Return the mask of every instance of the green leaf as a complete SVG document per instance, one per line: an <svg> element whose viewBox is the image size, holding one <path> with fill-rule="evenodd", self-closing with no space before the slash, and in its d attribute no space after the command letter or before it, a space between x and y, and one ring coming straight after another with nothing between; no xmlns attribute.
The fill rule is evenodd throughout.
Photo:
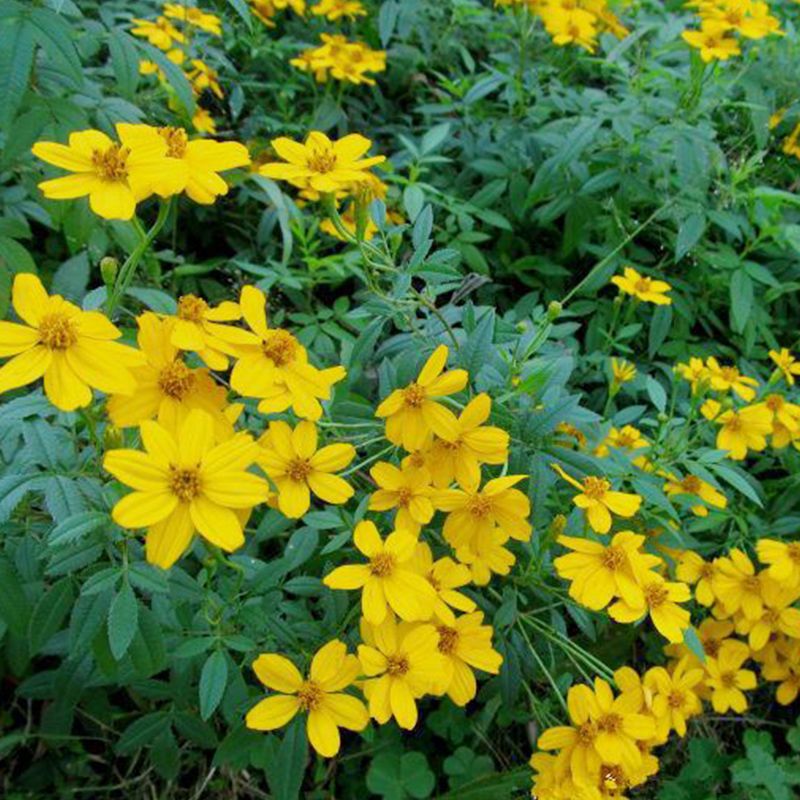
<svg viewBox="0 0 800 800"><path fill-rule="evenodd" d="M731 324L734 330L739 333L743 332L752 311L754 296L753 282L746 270L742 268L735 271L732 276L730 282L731 318Z"/></svg>
<svg viewBox="0 0 800 800"><path fill-rule="evenodd" d="M220 702L226 687L228 674L228 664L225 655L220 651L215 651L209 655L202 669L199 686L199 698L201 719L206 720L213 714Z"/></svg>
<svg viewBox="0 0 800 800"><path fill-rule="evenodd" d="M140 75L139 70L139 58L134 41L130 35L122 30L114 29L109 32L108 45L117 88L122 96L130 100L134 100L134 94L139 82Z"/></svg>
<svg viewBox="0 0 800 800"><path fill-rule="evenodd" d="M46 593L41 596L32 613L28 627L28 637L31 655L38 653L49 640L60 628L70 611L74 596L71 578L65 577L50 588Z"/></svg>
<svg viewBox="0 0 800 800"><path fill-rule="evenodd" d="M131 587L126 581L112 602L108 616L108 640L110 649L113 656L118 661L124 657L136 633L138 625L138 603Z"/></svg>
<svg viewBox="0 0 800 800"><path fill-rule="evenodd" d="M27 90L34 54L34 43L33 28L26 19L18 17L7 17L0 20L0 58L0 96L2 100L0 107L0 129L5 129L14 118Z"/></svg>
<svg viewBox="0 0 800 800"><path fill-rule="evenodd" d="M667 401L667 394L661 383L651 376L647 376L645 385L648 395L656 408L661 412L665 412Z"/></svg>
<svg viewBox="0 0 800 800"><path fill-rule="evenodd" d="M681 222L676 239L674 259L675 263L681 260L697 243L702 237L706 227L706 219L704 213L692 213Z"/></svg>
<svg viewBox="0 0 800 800"><path fill-rule="evenodd" d="M84 81L82 65L74 42L75 38L73 29L58 13L46 8L33 8L29 13L29 19L34 28L34 35L38 43L59 69L60 73L70 79L76 88L80 88Z"/></svg>
<svg viewBox="0 0 800 800"><path fill-rule="evenodd" d="M430 796L435 786L435 775L430 771L425 755L418 752L405 753L399 760L395 755L383 753L374 758L367 773L366 781L368 790L389 800L404 800L407 796L421 800Z"/></svg>
<svg viewBox="0 0 800 800"><path fill-rule="evenodd" d="M85 511L68 517L54 527L48 535L48 543L53 546L61 546L74 543L83 537L103 526L108 526L112 524L109 516L106 512L98 511Z"/></svg>
<svg viewBox="0 0 800 800"><path fill-rule="evenodd" d="M270 788L276 800L295 800L299 797L308 758L308 746L305 719L301 716L297 716L288 726L274 760L269 769L266 773Z"/></svg>
<svg viewBox="0 0 800 800"><path fill-rule="evenodd" d="M145 58L156 63L163 72L166 79L189 116L193 115L195 110L195 101L192 88L182 69L167 58L162 51L147 43L137 41L136 43L142 51Z"/></svg>
<svg viewBox="0 0 800 800"><path fill-rule="evenodd" d="M252 25L252 17L249 6L245 0L228 0L228 3L249 27Z"/></svg>
<svg viewBox="0 0 800 800"><path fill-rule="evenodd" d="M424 206L425 198L423 190L415 185L405 187L403 194L403 202L405 211L409 221L413 223L416 219Z"/></svg>
<svg viewBox="0 0 800 800"><path fill-rule="evenodd" d="M138 718L126 728L115 747L116 752L123 755L130 754L141 748L151 745L155 738L163 731L164 727L169 721L168 715L163 712L152 712Z"/></svg>
<svg viewBox="0 0 800 800"><path fill-rule="evenodd" d="M0 617L11 631L18 636L25 636L27 632L28 622L30 611L30 606L17 572L5 558L0 558Z"/></svg>

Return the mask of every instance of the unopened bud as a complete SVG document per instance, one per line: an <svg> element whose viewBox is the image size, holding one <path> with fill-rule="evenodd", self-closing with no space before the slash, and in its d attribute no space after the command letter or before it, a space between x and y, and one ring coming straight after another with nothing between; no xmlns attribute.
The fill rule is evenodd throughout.
<svg viewBox="0 0 800 800"><path fill-rule="evenodd" d="M557 514L552 520L549 527L549 532L554 538L562 535L566 528L567 518L564 514Z"/></svg>
<svg viewBox="0 0 800 800"><path fill-rule="evenodd" d="M101 275L104 283L107 287L113 286L117 277L119 267L119 263L117 259L110 256L106 256L101 259L100 266Z"/></svg>
<svg viewBox="0 0 800 800"><path fill-rule="evenodd" d="M669 416L664 412L660 412L657 416L657 420L661 423L665 423L669 420Z"/></svg>
<svg viewBox="0 0 800 800"><path fill-rule="evenodd" d="M547 315L549 320L553 321L559 317L563 309L563 307L561 303L557 301L551 301L549 305L548 304Z"/></svg>
<svg viewBox="0 0 800 800"><path fill-rule="evenodd" d="M122 430L110 423L105 426L103 438L103 445L106 450L121 448L124 443L124 436Z"/></svg>

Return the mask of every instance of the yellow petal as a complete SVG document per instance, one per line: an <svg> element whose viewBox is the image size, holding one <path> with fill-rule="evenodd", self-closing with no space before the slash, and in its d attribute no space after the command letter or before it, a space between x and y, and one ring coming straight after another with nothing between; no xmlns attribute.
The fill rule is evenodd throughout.
<svg viewBox="0 0 800 800"><path fill-rule="evenodd" d="M51 351L41 346L36 346L14 357L0 368L0 393L31 383L41 377L47 370L51 362Z"/></svg>
<svg viewBox="0 0 800 800"><path fill-rule="evenodd" d="M296 666L288 658L275 654L261 654L252 664L253 669L262 684L271 689L289 694L297 692L303 681L302 677Z"/></svg>
<svg viewBox="0 0 800 800"><path fill-rule="evenodd" d="M147 561L164 569L168 569L189 549L195 532L195 528L190 516L188 504L178 504L173 511L163 520L152 525L147 531L145 547Z"/></svg>
<svg viewBox="0 0 800 800"><path fill-rule="evenodd" d="M245 720L247 727L254 730L269 731L282 727L290 721L299 711L299 699L293 695L277 695L265 699L256 704L247 714Z"/></svg>
<svg viewBox="0 0 800 800"><path fill-rule="evenodd" d="M200 495L192 500L190 504L191 517L197 529L207 540L228 552L238 549L245 542L241 524L237 516L232 511L213 502L204 495Z"/></svg>
<svg viewBox="0 0 800 800"><path fill-rule="evenodd" d="M112 517L116 523L125 528L140 528L147 527L161 521L171 514L178 504L177 496L165 491L144 492L134 491L121 499L114 507L112 511Z"/></svg>
<svg viewBox="0 0 800 800"><path fill-rule="evenodd" d="M120 481L134 489L151 492L166 491L168 484L168 471L143 452L127 449L108 450L103 461L103 468Z"/></svg>
<svg viewBox="0 0 800 800"><path fill-rule="evenodd" d="M53 351L51 359L44 376L44 389L49 400L60 409L66 411L72 411L79 407L87 406L92 400L92 393L89 387L70 367L63 351ZM16 357L16 360L36 351L38 347L33 350Z"/></svg>

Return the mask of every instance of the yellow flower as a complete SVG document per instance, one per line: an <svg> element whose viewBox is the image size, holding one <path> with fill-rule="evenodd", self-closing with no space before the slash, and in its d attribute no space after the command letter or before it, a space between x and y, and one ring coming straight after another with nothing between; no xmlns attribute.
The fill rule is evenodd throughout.
<svg viewBox="0 0 800 800"><path fill-rule="evenodd" d="M763 614L763 605L762 588L765 574L756 574L754 565L747 555L738 548L733 548L727 557L722 557L716 560L716 571L712 583L714 593L729 617L741 611L747 619L756 620Z"/></svg>
<svg viewBox="0 0 800 800"><path fill-rule="evenodd" d="M791 431L798 431L800 428L800 406L787 400L784 396L776 393L772 393L765 396L763 400L759 405L763 405L771 412L772 416L773 429L772 433L775 434L777 425L779 430L785 429Z"/></svg>
<svg viewBox="0 0 800 800"><path fill-rule="evenodd" d="M353 20L358 16L367 16L367 11L359 0L320 0L317 4L311 7L312 14L319 16L324 16L330 21L334 22L344 17Z"/></svg>
<svg viewBox="0 0 800 800"><path fill-rule="evenodd" d="M627 425L619 429L612 427L609 431L605 438L596 448L595 453L598 457L604 457L608 456L611 448L630 451L649 448L650 443L638 429L631 425ZM639 461L638 457L635 461Z"/></svg>
<svg viewBox="0 0 800 800"><path fill-rule="evenodd" d="M731 709L737 713L743 713L747 708L747 699L743 692L755 689L757 684L755 673L750 670L741 669L742 664L749 658L749 648L742 642L730 640L723 644L716 658L708 657L705 663L706 674L705 685L710 691L713 708L718 713L724 713Z"/></svg>
<svg viewBox="0 0 800 800"><path fill-rule="evenodd" d="M217 71L210 67L203 61L199 59L192 59L191 62L193 68L186 73L186 77L190 81L195 92L200 95L207 88L219 99L224 98L224 93L219 82L219 77Z"/></svg>
<svg viewBox="0 0 800 800"><path fill-rule="evenodd" d="M418 719L416 699L432 692L445 667L445 662L437 647L438 637L436 629L430 624L397 623L393 615L389 614L382 623L372 624L366 619L361 620L361 637L365 643L358 646L358 657L363 671L369 678L363 682L362 689L368 703L370 716L383 725L393 716L401 728L414 729Z"/></svg>
<svg viewBox="0 0 800 800"><path fill-rule="evenodd" d="M612 513L623 518L630 518L637 513L641 505L642 499L636 494L619 492L611 490L611 483L604 478L593 476L588 476L579 482L570 476L558 464L551 464L552 468L565 480L581 492L572 499L577 507L585 510L588 523L593 530L604 535L610 531L612 519Z"/></svg>
<svg viewBox="0 0 800 800"><path fill-rule="evenodd" d="M401 619L409 621L426 620L431 617L436 600L436 592L427 580L413 571L413 562L417 541L412 534L400 531L391 532L384 543L373 522L363 520L355 527L354 540L356 548L369 559L369 564L352 564L338 567L324 578L323 583L330 588L343 590L362 589L362 609L364 618L372 624L380 625L386 617L388 609L393 610Z"/></svg>
<svg viewBox="0 0 800 800"><path fill-rule="evenodd" d="M162 50L167 51L172 47L173 42L185 43L185 36L164 17L160 15L155 21L135 18L131 21L135 24L131 31L134 36L147 39L150 44Z"/></svg>
<svg viewBox="0 0 800 800"><path fill-rule="evenodd" d="M155 193L165 198L180 191L185 183L185 166L181 161L167 157L167 143L162 140L145 143L129 140L127 125L118 122L117 131L121 143L116 143L101 131L87 130L70 133L68 145L45 141L37 142L32 149L33 154L46 162L74 174L45 181L39 184L39 188L47 199L65 200L88 196L91 210L103 218L128 220L132 218L137 203Z"/></svg>
<svg viewBox="0 0 800 800"><path fill-rule="evenodd" d="M678 363L675 367L675 371L685 380L691 383L692 393L696 393L707 385L710 379L710 372L701 358L695 357L691 357L688 363Z"/></svg>
<svg viewBox="0 0 800 800"><path fill-rule="evenodd" d="M308 678L304 679L293 663L286 658L276 654L261 654L253 663L254 672L263 684L278 693L258 702L246 715L246 726L254 730L271 731L284 726L300 712L307 713L307 736L313 748L323 757L333 757L340 749L339 727L355 731L362 731L369 723L369 715L362 701L342 691L354 683L360 671L359 659L347 653L346 645L341 641L333 640L321 648L313 657Z"/></svg>
<svg viewBox="0 0 800 800"><path fill-rule="evenodd" d="M700 30L687 30L682 33L682 38L692 47L699 50L702 60L707 63L715 59L724 60L741 54L741 50L736 39L729 37L725 35L725 28L716 23L703 21Z"/></svg>
<svg viewBox="0 0 800 800"><path fill-rule="evenodd" d="M691 506L692 511L696 516L705 517L709 514L707 506L724 509L727 505L727 498L709 483L693 475L688 475L683 478L668 474L668 479L662 489L668 496L683 495L690 495L701 499L704 503Z"/></svg>
<svg viewBox="0 0 800 800"><path fill-rule="evenodd" d="M305 0L249 0L252 13L264 23L268 28L274 28L276 23L272 22L278 11L290 8L298 15L303 16L306 10L306 4Z"/></svg>
<svg viewBox="0 0 800 800"><path fill-rule="evenodd" d="M719 449L728 451L728 457L734 460L743 460L747 455L748 450L759 451L763 450L767 445L766 437L772 430L772 414L764 404L758 404L737 410L731 409L723 412L714 418L714 422L721 426L716 438L716 445Z"/></svg>
<svg viewBox="0 0 800 800"><path fill-rule="evenodd" d="M780 585L790 589L800 588L800 542L783 542L772 539L764 538L759 540L756 546L756 551L760 562L769 565L768 572L769 577Z"/></svg>
<svg viewBox="0 0 800 800"><path fill-rule="evenodd" d="M783 375L788 385L792 387L795 383L795 376L800 375L800 362L794 356L789 349L783 347L780 351L770 350L769 355L770 358Z"/></svg>
<svg viewBox="0 0 800 800"><path fill-rule="evenodd" d="M754 387L758 387L758 381L740 373L736 366L721 366L715 357L709 357L706 362L711 386L715 391L726 392L732 389L744 402L749 402L754 398L756 393Z"/></svg>
<svg viewBox="0 0 800 800"><path fill-rule="evenodd" d="M410 569L426 578L433 588L437 596L433 609L433 615L436 621L452 626L456 621L451 607L463 612L472 612L476 610L475 602L457 590L471 582L471 574L469 568L462 564L458 564L448 557L441 558L434 562L431 549L426 542L418 542Z"/></svg>
<svg viewBox="0 0 800 800"><path fill-rule="evenodd" d="M679 643L683 641L685 631L691 624L690 613L677 604L691 600L691 593L688 586L682 583L668 582L655 573L651 573L641 583L644 599L644 603L631 605L620 599L607 609L609 616L619 623L633 623L648 614L657 630L672 643Z"/></svg>
<svg viewBox="0 0 800 800"><path fill-rule="evenodd" d="M504 464L508 458L509 434L498 427L484 425L488 418L491 410L491 400L487 394L479 394L468 403L457 418L457 431L452 440L438 439L434 440L426 462L436 487L442 489L448 487L455 479L462 488L478 483L480 479L480 464L488 464L497 465Z"/></svg>
<svg viewBox="0 0 800 800"><path fill-rule="evenodd" d="M179 296L177 315L174 319L174 324L170 340L173 345L183 350L196 352L210 369L225 370L229 364L228 356L238 355L239 351L238 346L250 342L250 337L245 331L219 323L239 320L243 314L237 303L224 301L212 309L205 300L192 294Z"/></svg>
<svg viewBox="0 0 800 800"><path fill-rule="evenodd" d="M430 473L424 468L404 467L400 469L386 462L379 462L370 469L370 474L379 488L370 497L368 509L374 511L383 511L398 508L394 526L397 530L406 531L418 536L422 526L426 524L433 518L434 509L430 499L432 491Z"/></svg>
<svg viewBox="0 0 800 800"><path fill-rule="evenodd" d="M634 380L637 372L634 364L624 359L611 358L612 378L612 382L618 386Z"/></svg>
<svg viewBox="0 0 800 800"><path fill-rule="evenodd" d="M615 276L611 278L611 282L618 287L621 293L631 295L641 301L661 305L669 305L673 301L665 294L671 290L671 286L664 281L654 279L641 275L631 267L624 267L623 276Z"/></svg>
<svg viewBox="0 0 800 800"><path fill-rule="evenodd" d="M201 134L209 134L214 135L216 132L216 123L208 110L196 105L194 114L192 118L192 124L195 130Z"/></svg>
<svg viewBox="0 0 800 800"><path fill-rule="evenodd" d="M206 369L190 369L179 356L179 350L170 342L174 320L161 318L147 311L138 318L138 344L148 363L131 370L137 386L133 392L125 395L115 394L108 399L107 411L114 425L123 428L137 425L146 420L156 418L162 426L174 433L192 409L199 408L210 414L218 431L218 438L224 438L224 432L232 431L232 426L223 413L227 404L225 388L217 385Z"/></svg>
<svg viewBox="0 0 800 800"><path fill-rule="evenodd" d="M502 656L492 648L493 627L482 624L484 615L479 611L462 615L449 624L440 623L436 627L438 638L438 650L443 657L445 668L437 679L436 693L446 693L457 706L464 706L477 695L477 683L472 669L478 669L491 674L498 674L503 660Z"/></svg>
<svg viewBox="0 0 800 800"><path fill-rule="evenodd" d="M108 393L131 394L137 386L130 369L145 362L142 353L113 341L122 333L99 311L83 311L59 295L48 296L37 276L19 272L14 279L12 294L14 310L24 324L0 321L0 357L12 357L0 369L0 393L29 384L43 377L45 394L54 405L63 411L71 411L89 404L92 400L92 388Z"/></svg>
<svg viewBox="0 0 800 800"><path fill-rule="evenodd" d="M560 11L543 15L546 30L550 35L554 44L561 46L575 44L583 48L588 52L593 53L596 48L597 31L594 16L579 8L575 8L568 11Z"/></svg>
<svg viewBox="0 0 800 800"><path fill-rule="evenodd" d="M165 3L163 7L163 12L166 17L181 20L210 34L218 36L222 35L221 20L215 15L210 13L204 12L198 8L187 6L181 3Z"/></svg>
<svg viewBox="0 0 800 800"><path fill-rule="evenodd" d="M375 416L386 419L386 437L391 442L402 446L411 453L423 447L432 434L448 441L454 440L459 432L458 420L452 412L435 399L459 392L465 387L468 380L468 373L461 369L450 370L443 373L448 355L448 347L440 344L425 363L416 380L401 389L394 390L376 409Z"/></svg>
<svg viewBox="0 0 800 800"><path fill-rule="evenodd" d="M345 377L346 371L340 366L320 370L309 364L306 350L290 332L280 329L268 328L266 314L266 295L254 286L244 286L240 296L240 308L252 333L246 333L245 345L238 348L239 358L231 374L231 387L244 396L261 398L258 408L262 413L279 413L291 408L297 416L314 421L322 416L322 408L319 401L330 399L332 386Z"/></svg>
<svg viewBox="0 0 800 800"><path fill-rule="evenodd" d="M345 503L353 496L354 490L344 479L332 473L345 468L355 456L355 449L351 444L337 443L318 449L317 429L313 422L302 421L292 430L286 422L274 420L259 441L262 449L257 461L278 489L278 509L288 518L300 518L309 510L311 491L326 503L339 504Z"/></svg>
<svg viewBox="0 0 800 800"><path fill-rule="evenodd" d="M383 72L386 68L386 51L375 51L362 43L348 41L346 37L340 34L324 34L320 36L323 45L303 51L299 57L290 60L291 65L305 72L313 73L316 81L321 83L326 81L329 76L340 81L347 81L357 85L361 84L374 85L376 80L367 76L367 72Z"/></svg>
<svg viewBox="0 0 800 800"><path fill-rule="evenodd" d="M790 588L778 584L770 580L762 582L763 613L756 619L748 619L745 615L738 618L736 625L737 634L748 635L748 644L753 652L759 651L780 634L796 639L800 639L800 609L791 607L800 597L800 587Z"/></svg>
<svg viewBox="0 0 800 800"><path fill-rule="evenodd" d="M447 489L434 492L433 501L436 508L448 513L443 528L443 537L454 549L469 545L481 537L489 535L497 528L506 539L510 537L525 542L530 540L532 528L528 518L530 514L530 501L520 490L511 488L528 476L512 475L489 480L481 490L478 483L474 483L463 489Z"/></svg>
<svg viewBox="0 0 800 800"><path fill-rule="evenodd" d="M707 608L713 606L717 599L713 587L714 579L717 574L717 562L707 562L700 555L693 551L687 550L680 554L676 571L676 576L678 580L694 586L695 600Z"/></svg>
<svg viewBox="0 0 800 800"><path fill-rule="evenodd" d="M239 434L219 445L215 445L213 421L210 415L195 408L174 434L152 420L142 423L140 430L145 452L126 449L107 451L103 462L104 468L120 481L135 490L121 499L113 508L112 517L123 528L147 528L146 553L147 561L167 569L188 549L196 531L212 544L229 552L238 549L244 542L241 520L233 510L249 509L266 501L270 493L266 481L246 471L258 452L249 434Z"/></svg>
<svg viewBox="0 0 800 800"><path fill-rule="evenodd" d="M362 158L372 145L370 140L358 134L351 134L333 142L323 132L311 131L304 145L282 136L270 143L277 153L286 163L267 163L260 168L260 173L266 177L287 181L300 189L311 188L324 194L350 188L352 184L362 178L364 170L384 161L384 156Z"/></svg>
<svg viewBox="0 0 800 800"><path fill-rule="evenodd" d="M623 531L614 535L609 545L581 538L560 536L557 542L574 552L557 558L552 562L560 578L571 581L569 592L571 597L592 610L602 610L615 598L622 598L631 606L641 606L644 601L644 594L639 584L645 572L660 563L662 559L640 552L646 538L629 531Z"/></svg>
<svg viewBox="0 0 800 800"><path fill-rule="evenodd" d="M181 189L195 202L205 205L213 204L218 196L227 194L229 186L220 176L219 172L247 165L250 161L249 154L245 146L237 142L219 142L207 139L196 139L190 142L185 129L177 127L164 127L156 128L148 125L119 123L118 130L133 149L157 146L161 140L167 145L166 155L184 165L185 173L185 184Z"/></svg>
<svg viewBox="0 0 800 800"><path fill-rule="evenodd" d="M508 575L515 562L515 557L504 545L508 540L508 535L499 528L480 530L475 539L463 544L456 549L456 557L460 562L469 566L471 571L473 581L476 585L483 586L488 584L493 574Z"/></svg>
<svg viewBox="0 0 800 800"><path fill-rule="evenodd" d="M671 729L681 737L685 737L687 731L686 720L702 713L702 703L696 691L697 687L704 680L704 671L700 668L690 668L690 661L685 657L669 672L661 666L648 670L645 679L646 686L653 692L653 714L657 721L657 735L665 742Z"/></svg>

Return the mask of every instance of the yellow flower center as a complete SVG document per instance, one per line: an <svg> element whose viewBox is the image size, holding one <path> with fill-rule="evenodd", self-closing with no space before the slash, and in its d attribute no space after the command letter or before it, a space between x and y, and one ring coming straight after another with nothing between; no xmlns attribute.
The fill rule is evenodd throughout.
<svg viewBox="0 0 800 800"><path fill-rule="evenodd" d="M308 169L316 173L327 173L334 170L337 162L337 158L335 152L330 150L326 151L316 151L311 153L307 159L307 165Z"/></svg>
<svg viewBox="0 0 800 800"><path fill-rule="evenodd" d="M602 780L606 788L615 789L625 789L630 785L622 767L618 765L603 765L601 772Z"/></svg>
<svg viewBox="0 0 800 800"><path fill-rule="evenodd" d="M764 402L768 409L774 413L779 412L783 407L785 402L783 396L776 394L771 394L766 397Z"/></svg>
<svg viewBox="0 0 800 800"><path fill-rule="evenodd" d="M184 157L188 141L188 137L186 132L183 128L171 127L162 127L157 130L161 136L167 143L167 156L180 159Z"/></svg>
<svg viewBox="0 0 800 800"><path fill-rule="evenodd" d="M597 734L597 727L593 722L587 721L577 728L577 735L578 739L583 746L591 746L596 738Z"/></svg>
<svg viewBox="0 0 800 800"><path fill-rule="evenodd" d="M267 337L261 344L263 354L273 362L275 366L280 367L285 366L293 362L295 359L298 346L297 341L291 333L280 329L269 331Z"/></svg>
<svg viewBox="0 0 800 800"><path fill-rule="evenodd" d="M448 656L453 654L457 649L459 641L459 634L457 630L451 627L442 625L437 627L437 631L439 635L438 649L443 654Z"/></svg>
<svg viewBox="0 0 800 800"><path fill-rule="evenodd" d="M722 366L719 370L719 376L728 383L736 383L740 376L738 368L731 366Z"/></svg>
<svg viewBox="0 0 800 800"><path fill-rule="evenodd" d="M636 435L629 433L620 433L616 438L616 446L623 448L630 448L638 441L638 437Z"/></svg>
<svg viewBox="0 0 800 800"><path fill-rule="evenodd" d="M75 322L63 313L55 312L44 316L39 322L39 333L42 344L52 350L64 350L77 343L78 336Z"/></svg>
<svg viewBox="0 0 800 800"><path fill-rule="evenodd" d="M160 371L158 379L158 385L162 393L175 400L180 402L194 389L196 377L192 370L187 367L182 361L177 360Z"/></svg>
<svg viewBox="0 0 800 800"><path fill-rule="evenodd" d="M721 645L721 641L716 639L711 638L702 642L704 652L708 657L716 658L720 650Z"/></svg>
<svg viewBox="0 0 800 800"><path fill-rule="evenodd" d="M685 700L684 693L678 690L674 690L668 695L667 702L669 707L677 709L683 707Z"/></svg>
<svg viewBox="0 0 800 800"><path fill-rule="evenodd" d="M392 554L384 552L377 554L371 558L370 565L370 574L379 578L385 578L391 575L395 568L396 560Z"/></svg>
<svg viewBox="0 0 800 800"><path fill-rule="evenodd" d="M94 150L92 156L92 163L96 172L102 180L112 182L117 182L125 180L128 174L127 165L127 159L130 153L130 149L124 146L113 144L105 150Z"/></svg>
<svg viewBox="0 0 800 800"><path fill-rule="evenodd" d="M759 580L757 576L753 575L745 578L742 582L742 587L745 592L752 593L760 593L761 585Z"/></svg>
<svg viewBox="0 0 800 800"><path fill-rule="evenodd" d="M701 480L695 476L690 475L681 480L680 485L684 492L691 494L698 494L701 488Z"/></svg>
<svg viewBox="0 0 800 800"><path fill-rule="evenodd" d="M300 688L297 693L300 708L305 711L313 711L319 708L324 698L324 691L317 683L311 680L307 680L302 683Z"/></svg>
<svg viewBox="0 0 800 800"><path fill-rule="evenodd" d="M413 491L407 487L403 487L398 490L397 495L397 503L398 507L407 508L413 497Z"/></svg>
<svg viewBox="0 0 800 800"><path fill-rule="evenodd" d="M405 675L409 670L409 663L407 657L402 654L396 654L387 658L387 672L390 676L401 677Z"/></svg>
<svg viewBox="0 0 800 800"><path fill-rule="evenodd" d="M739 416L734 412L728 420L724 424L724 428L730 432L740 432L742 429L742 422Z"/></svg>
<svg viewBox="0 0 800 800"><path fill-rule="evenodd" d="M466 508L473 517L480 518L485 518L491 513L492 507L492 503L491 499L480 494L476 494L469 498Z"/></svg>
<svg viewBox="0 0 800 800"><path fill-rule="evenodd" d="M713 578L715 571L713 563L704 563L699 571L699 580L709 580Z"/></svg>
<svg viewBox="0 0 800 800"><path fill-rule="evenodd" d="M621 569L625 562L625 554L623 550L616 546L611 546L606 548L601 557L601 562L604 568L613 571Z"/></svg>
<svg viewBox="0 0 800 800"><path fill-rule="evenodd" d="M599 728L605 733L613 735L618 733L622 730L623 718L618 714L614 713L610 713L603 716L599 722Z"/></svg>
<svg viewBox="0 0 800 800"><path fill-rule="evenodd" d="M420 407L426 398L426 393L425 388L416 383L412 383L403 390L403 398L406 405L415 408Z"/></svg>
<svg viewBox="0 0 800 800"><path fill-rule="evenodd" d="M653 583L646 586L644 589L645 598L648 605L651 609L658 608L666 603L669 598L669 592L667 588L657 583Z"/></svg>
<svg viewBox="0 0 800 800"><path fill-rule="evenodd" d="M634 287L637 292L644 293L648 293L651 289L651 281L649 278L641 277L635 282Z"/></svg>
<svg viewBox="0 0 800 800"><path fill-rule="evenodd" d="M305 482L313 469L307 459L297 458L290 462L286 469L286 473L290 480L300 483Z"/></svg>
<svg viewBox="0 0 800 800"><path fill-rule="evenodd" d="M208 308L206 301L192 294L188 294L179 298L178 305L178 318L182 320L198 323L202 321L205 314Z"/></svg>
<svg viewBox="0 0 800 800"><path fill-rule="evenodd" d="M444 440L437 440L437 446L442 449L452 454L459 450L462 446L462 442L460 438L452 442Z"/></svg>
<svg viewBox="0 0 800 800"><path fill-rule="evenodd" d="M183 502L189 502L195 498L200 494L200 477L197 468L180 468L175 466L171 466L169 483L171 492Z"/></svg>
<svg viewBox="0 0 800 800"><path fill-rule="evenodd" d="M736 684L736 672L732 671L727 671L722 673L720 677L720 681L723 687L727 689L735 688Z"/></svg>
<svg viewBox="0 0 800 800"><path fill-rule="evenodd" d="M770 627L775 628L780 621L780 613L773 609L768 609L764 614L763 619Z"/></svg>
<svg viewBox="0 0 800 800"><path fill-rule="evenodd" d="M608 480L601 478L592 476L588 476L582 480L583 492L590 500L601 500L609 490L611 485Z"/></svg>
<svg viewBox="0 0 800 800"><path fill-rule="evenodd" d="M800 543L790 543L787 547L787 555L795 564L800 565Z"/></svg>

